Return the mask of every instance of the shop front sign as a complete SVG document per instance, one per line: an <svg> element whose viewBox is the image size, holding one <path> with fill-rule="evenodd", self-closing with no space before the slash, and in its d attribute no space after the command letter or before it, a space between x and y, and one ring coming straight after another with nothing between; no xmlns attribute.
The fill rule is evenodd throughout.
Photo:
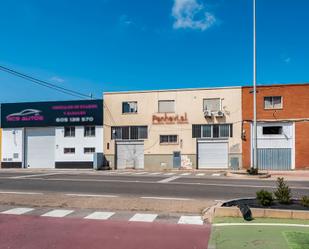
<svg viewBox="0 0 309 249"><path fill-rule="evenodd" d="M174 114L170 114L166 113L164 114L156 114L152 115L152 124L161 124L159 125L168 124L187 124L188 122L187 112L182 115Z"/></svg>

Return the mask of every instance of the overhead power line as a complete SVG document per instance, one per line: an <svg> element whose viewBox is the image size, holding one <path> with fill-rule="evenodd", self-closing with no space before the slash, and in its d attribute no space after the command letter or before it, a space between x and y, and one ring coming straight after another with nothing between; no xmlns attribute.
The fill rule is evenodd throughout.
<svg viewBox="0 0 309 249"><path fill-rule="evenodd" d="M41 80L31 76L17 71L0 65L0 70L2 71L13 75L24 79L36 84L53 90L79 98L90 99L93 97L91 96L89 96L83 93L72 90L62 87L56 85L43 80Z"/></svg>

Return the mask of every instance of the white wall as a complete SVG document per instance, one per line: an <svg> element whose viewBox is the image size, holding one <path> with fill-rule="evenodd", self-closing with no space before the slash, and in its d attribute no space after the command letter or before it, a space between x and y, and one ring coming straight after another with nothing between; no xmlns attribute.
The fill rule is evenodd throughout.
<svg viewBox="0 0 309 249"><path fill-rule="evenodd" d="M2 156L1 161L4 162L22 162L23 160L23 135L24 131L23 128L4 128L2 131Z"/></svg>
<svg viewBox="0 0 309 249"><path fill-rule="evenodd" d="M257 129L258 147L259 148L293 148L294 146L294 138L293 123L283 123L277 122L279 123L258 123ZM263 127L266 126L282 126L283 128L283 134L279 135L263 135Z"/></svg>
<svg viewBox="0 0 309 249"><path fill-rule="evenodd" d="M103 140L102 142L103 134L103 126L96 126L95 137L84 137L84 127L80 126L75 126L75 137L64 137L64 127L56 127L56 135L55 142L56 146L55 153L55 162L80 161L93 161L93 154L84 154L84 147L95 147L97 152L103 152ZM70 148L75 147L75 154L64 154L64 148Z"/></svg>

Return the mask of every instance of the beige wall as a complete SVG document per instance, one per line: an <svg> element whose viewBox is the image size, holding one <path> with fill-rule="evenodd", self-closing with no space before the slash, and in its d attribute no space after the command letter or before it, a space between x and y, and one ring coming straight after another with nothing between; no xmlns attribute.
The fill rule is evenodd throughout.
<svg viewBox="0 0 309 249"><path fill-rule="evenodd" d="M140 125L148 125L148 139L144 141L145 155L158 154L158 155L171 154L175 151L181 151L182 154L196 154L196 139L192 138L192 124L230 123L233 123L233 137L229 139L229 145L230 153L241 154L241 88L238 87L234 88L192 89L184 90L158 91L132 92L114 93L104 93L104 152L107 156L113 155L115 150L114 142L111 138L111 126ZM158 100L175 100L175 114L182 115L187 114L189 124L168 124L160 125L152 124L152 114L164 115L158 112ZM209 121L205 119L203 112L203 98L222 98L222 107L225 113L225 117L221 118L213 118ZM122 114L122 101L138 101L138 114ZM159 145L159 135L179 135L179 144L175 145ZM106 148L108 143L110 144L109 149Z"/></svg>

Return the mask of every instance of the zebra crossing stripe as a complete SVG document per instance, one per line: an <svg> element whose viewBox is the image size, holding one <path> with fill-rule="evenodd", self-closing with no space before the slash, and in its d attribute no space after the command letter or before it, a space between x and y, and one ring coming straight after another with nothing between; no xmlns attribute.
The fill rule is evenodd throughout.
<svg viewBox="0 0 309 249"><path fill-rule="evenodd" d="M73 210L68 210L57 209L50 211L40 216L47 217L64 217L74 212Z"/></svg>
<svg viewBox="0 0 309 249"><path fill-rule="evenodd" d="M183 173L179 175L183 176L187 176L192 174L190 173Z"/></svg>
<svg viewBox="0 0 309 249"><path fill-rule="evenodd" d="M11 209L1 212L3 214L21 215L29 212L35 210L32 208L15 208Z"/></svg>
<svg viewBox="0 0 309 249"><path fill-rule="evenodd" d="M203 221L201 217L199 216L181 216L178 222L178 224L184 224L199 225L203 225Z"/></svg>
<svg viewBox="0 0 309 249"><path fill-rule="evenodd" d="M116 213L113 212L94 212L90 214L87 216L83 218L87 219L91 219L106 220L108 219Z"/></svg>
<svg viewBox="0 0 309 249"><path fill-rule="evenodd" d="M138 213L136 214L129 219L129 221L133 221L146 222L153 222L156 218L159 215L155 214L148 214Z"/></svg>

